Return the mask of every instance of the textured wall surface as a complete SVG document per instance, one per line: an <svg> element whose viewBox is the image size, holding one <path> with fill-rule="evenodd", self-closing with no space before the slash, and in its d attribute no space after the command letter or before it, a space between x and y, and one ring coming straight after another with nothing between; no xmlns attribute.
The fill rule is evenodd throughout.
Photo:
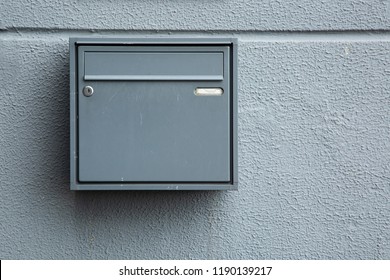
<svg viewBox="0 0 390 280"><path fill-rule="evenodd" d="M390 1L381 0L311 1L306 0L286 1L223 0L219 1L145 1L96 1L0 0L0 259L56 258L65 259L207 259L254 259L390 259ZM135 36L233 36L239 38L239 191L219 192L152 191L146 192L70 192L69 187L69 67L68 37L88 35Z"/></svg>
<svg viewBox="0 0 390 280"><path fill-rule="evenodd" d="M145 0L53 0L28 0L8 1L2 0L4 17L1 26L8 28L21 28L32 27L36 28L83 29L98 29L113 30L117 29L134 30L194 30L198 31L209 30L319 30L327 29L336 30L342 29L353 30L370 30L375 29L382 30L390 28L389 5L388 0L345 0L341 1L327 0L241 0L237 1L229 0L201 0L197 1L179 0L159 0L155 1Z"/></svg>

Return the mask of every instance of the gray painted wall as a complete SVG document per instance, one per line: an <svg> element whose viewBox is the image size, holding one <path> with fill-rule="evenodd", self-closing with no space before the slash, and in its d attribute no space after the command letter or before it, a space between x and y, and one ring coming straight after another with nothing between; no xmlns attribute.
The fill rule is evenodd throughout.
<svg viewBox="0 0 390 280"><path fill-rule="evenodd" d="M390 259L390 1L380 0L313 1L309 0L275 0L165 1L127 0L0 1L0 259L52 258L69 259L216 259L254 259ZM69 187L69 69L68 37L86 35L139 36L234 36L239 39L239 191L225 192L70 192Z"/></svg>

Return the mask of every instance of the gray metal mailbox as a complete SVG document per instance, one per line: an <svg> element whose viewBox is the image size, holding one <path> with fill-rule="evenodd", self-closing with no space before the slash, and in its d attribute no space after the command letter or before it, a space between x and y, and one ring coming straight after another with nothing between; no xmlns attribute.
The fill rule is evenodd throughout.
<svg viewBox="0 0 390 280"><path fill-rule="evenodd" d="M237 101L236 52L237 45L235 39L210 39L168 38L164 39L82 38L70 38L70 92L71 154L71 190L155 190L159 189L186 190L224 190L237 188Z"/></svg>

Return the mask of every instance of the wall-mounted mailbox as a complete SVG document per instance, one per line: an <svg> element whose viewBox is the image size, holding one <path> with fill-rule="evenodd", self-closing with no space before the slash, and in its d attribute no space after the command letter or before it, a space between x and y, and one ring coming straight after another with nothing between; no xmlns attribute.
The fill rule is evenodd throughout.
<svg viewBox="0 0 390 280"><path fill-rule="evenodd" d="M154 39L71 38L70 43L70 90L71 154L71 190L153 190L162 189L185 190L224 190L237 188L237 128L236 39L200 39L178 38Z"/></svg>

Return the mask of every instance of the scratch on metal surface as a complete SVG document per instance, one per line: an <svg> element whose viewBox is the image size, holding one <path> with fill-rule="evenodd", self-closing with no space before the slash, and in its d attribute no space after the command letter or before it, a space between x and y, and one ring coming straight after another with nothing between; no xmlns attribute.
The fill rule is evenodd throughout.
<svg viewBox="0 0 390 280"><path fill-rule="evenodd" d="M139 113L140 119L140 125L142 128L143 124L143 116L142 112Z"/></svg>

